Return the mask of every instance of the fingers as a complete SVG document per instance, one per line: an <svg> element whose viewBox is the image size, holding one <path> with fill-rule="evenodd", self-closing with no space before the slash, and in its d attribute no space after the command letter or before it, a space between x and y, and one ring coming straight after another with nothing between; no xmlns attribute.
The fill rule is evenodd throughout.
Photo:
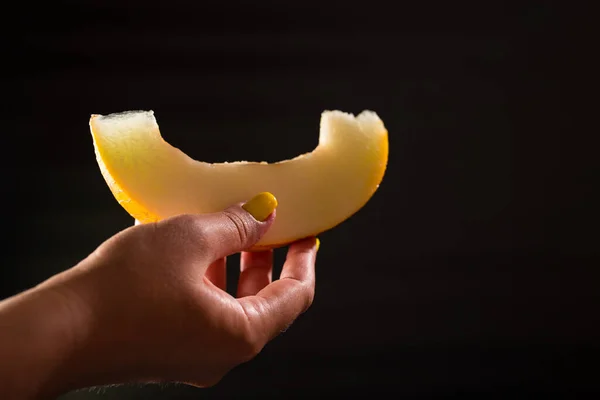
<svg viewBox="0 0 600 400"><path fill-rule="evenodd" d="M266 232L274 220L277 201L273 195L265 192L258 195L244 204L233 206L221 212L200 216L197 223L201 224L205 248L210 254L213 260L225 257L232 254L242 252L257 243Z"/></svg>
<svg viewBox="0 0 600 400"><path fill-rule="evenodd" d="M222 290L226 291L226 281L227 277L226 272L226 258L224 257L218 259L210 264L204 276L217 287Z"/></svg>
<svg viewBox="0 0 600 400"><path fill-rule="evenodd" d="M286 260L284 264L280 279L270 284L253 296L244 297L238 300L245 310L249 320L251 329L265 343L273 338L286 329L302 313L308 309L312 303L315 290L315 265L317 246L316 238L308 238L292 244L289 248Z"/></svg>
<svg viewBox="0 0 600 400"><path fill-rule="evenodd" d="M271 283L272 277L273 251L268 249L268 251L252 252L242 252L241 257L241 270L238 285L237 296L238 298L255 295L266 286Z"/></svg>

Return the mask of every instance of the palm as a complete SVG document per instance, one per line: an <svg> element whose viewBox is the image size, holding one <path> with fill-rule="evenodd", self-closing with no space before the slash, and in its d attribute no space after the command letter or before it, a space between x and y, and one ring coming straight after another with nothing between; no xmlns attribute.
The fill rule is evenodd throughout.
<svg viewBox="0 0 600 400"><path fill-rule="evenodd" d="M238 298L255 295L272 281L272 274L273 252L272 250L257 252L242 252L240 259L240 274L237 293ZM227 287L226 258L222 258L213 262L207 269L205 276L213 285L221 290L226 291ZM136 219L134 224L139 225L142 223Z"/></svg>

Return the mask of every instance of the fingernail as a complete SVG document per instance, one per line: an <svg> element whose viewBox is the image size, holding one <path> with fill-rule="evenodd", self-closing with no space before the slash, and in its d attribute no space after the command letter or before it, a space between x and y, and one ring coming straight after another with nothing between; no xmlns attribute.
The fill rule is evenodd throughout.
<svg viewBox="0 0 600 400"><path fill-rule="evenodd" d="M319 238L316 238L316 249L317 253L320 247L320 243L321 243Z"/></svg>
<svg viewBox="0 0 600 400"><path fill-rule="evenodd" d="M278 203L274 195L268 192L264 192L257 195L242 206L242 208L248 212L257 220L261 222L265 221L269 216L277 207Z"/></svg>

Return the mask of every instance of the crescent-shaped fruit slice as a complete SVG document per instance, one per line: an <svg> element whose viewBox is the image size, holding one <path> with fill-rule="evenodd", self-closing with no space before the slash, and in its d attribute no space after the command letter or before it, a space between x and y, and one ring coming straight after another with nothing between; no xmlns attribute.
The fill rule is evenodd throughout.
<svg viewBox="0 0 600 400"><path fill-rule="evenodd" d="M275 163L255 162L207 163L194 160L164 140L152 111L131 111L104 116L92 115L90 125L98 164L104 178L117 201L131 216L143 223L151 222L186 213L202 214L220 211L235 203L246 201L261 192L271 192L278 200L277 217L273 225L253 249L276 248L305 237L313 236L330 229L347 219L365 205L377 189L384 175L388 158L388 136L386 128L375 112L365 111L356 116L338 111L324 111L321 116L319 144L313 151L288 160Z"/></svg>

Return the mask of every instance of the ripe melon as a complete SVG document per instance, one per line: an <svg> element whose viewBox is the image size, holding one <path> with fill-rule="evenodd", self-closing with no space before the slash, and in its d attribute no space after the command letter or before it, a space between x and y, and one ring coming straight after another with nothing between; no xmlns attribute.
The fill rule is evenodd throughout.
<svg viewBox="0 0 600 400"><path fill-rule="evenodd" d="M105 115L91 115L90 126L97 160L102 174L116 200L131 216L142 223L152 222L180 214L193 213L197 214L218 212L236 203L246 201L261 192L271 192L278 201L277 218L269 230L254 249L260 249L280 247L302 238L317 235L338 225L362 208L376 191L384 176L388 158L388 133L382 121L375 112L365 111L356 116L339 111L326 111L321 114L319 144L313 151L288 160L273 163L240 161L236 162L210 163L195 160L163 139L153 111L130 111Z"/></svg>

